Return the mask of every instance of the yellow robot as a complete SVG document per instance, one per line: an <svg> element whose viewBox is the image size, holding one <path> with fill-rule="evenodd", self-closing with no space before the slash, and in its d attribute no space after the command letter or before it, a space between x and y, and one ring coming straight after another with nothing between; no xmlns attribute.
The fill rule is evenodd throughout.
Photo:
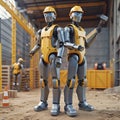
<svg viewBox="0 0 120 120"><path fill-rule="evenodd" d="M64 50L64 30L56 24L53 24L56 18L56 12L54 8L50 6L46 6L43 12L45 20L45 22L48 24L42 29L38 30L36 37L37 37L37 43L30 52L30 55L33 55L36 51L40 49L42 54L40 60L39 64L40 72L40 79L42 87L41 88L41 98L39 104L36 106L34 108L35 111L41 111L47 109L48 104L47 102L49 93L48 82L48 69L49 65L50 65L52 77L53 89L53 102L51 111L51 115L55 116L59 114L60 110L60 96L61 92L60 87L60 80L59 76L60 68L62 62L62 58Z"/></svg>
<svg viewBox="0 0 120 120"><path fill-rule="evenodd" d="M94 39L101 29L101 26L103 22L100 22L100 23L97 28L96 28L92 31L86 36L86 32L85 31L79 24L81 21L83 13L83 9L79 6L75 6L72 8L71 9L69 14L71 21L72 19L72 23L68 25L64 28L65 36L65 41L64 46L68 48L68 72L67 81L64 90L64 98L65 104L64 109L66 114L71 117L76 116L77 114L76 110L73 108L72 101L73 91L75 83L75 79L76 73L78 78L78 83L76 91L78 97L79 103L78 105L80 109L88 111L92 111L94 110L93 106L92 106L87 103L85 94L86 92L86 81L87 81L86 77L87 65L87 61L85 56L86 50L86 48L90 46L90 45L94 40ZM107 17L103 15L102 16L105 20Z"/></svg>
<svg viewBox="0 0 120 120"><path fill-rule="evenodd" d="M21 76L20 71L23 70L21 71L25 72L24 69L23 64L23 60L24 59L20 58L19 57L18 62L14 63L12 66L13 82L13 84L12 89L20 91L21 85Z"/></svg>

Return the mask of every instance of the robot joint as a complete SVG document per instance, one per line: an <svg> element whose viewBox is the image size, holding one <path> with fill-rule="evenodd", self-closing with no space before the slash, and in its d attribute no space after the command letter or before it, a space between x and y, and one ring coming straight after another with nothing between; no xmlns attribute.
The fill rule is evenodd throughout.
<svg viewBox="0 0 120 120"><path fill-rule="evenodd" d="M54 79L52 80L53 84L53 88L55 89L59 88L60 84L60 80L56 79Z"/></svg>
<svg viewBox="0 0 120 120"><path fill-rule="evenodd" d="M74 88L75 83L75 79L72 79L67 81L67 85L70 89Z"/></svg>
<svg viewBox="0 0 120 120"><path fill-rule="evenodd" d="M43 88L46 86L47 86L48 83L47 80L45 80L41 79L40 81L42 89Z"/></svg>

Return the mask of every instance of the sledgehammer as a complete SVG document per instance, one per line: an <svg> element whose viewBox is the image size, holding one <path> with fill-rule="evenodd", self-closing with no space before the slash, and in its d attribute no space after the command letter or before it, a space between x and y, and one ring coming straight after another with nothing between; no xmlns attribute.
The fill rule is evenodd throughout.
<svg viewBox="0 0 120 120"><path fill-rule="evenodd" d="M102 14L98 16L101 18L99 19L101 19L97 27L89 33L86 37L87 40L94 36L94 35L98 33L101 28L103 24L106 24L104 23L108 21L108 17L106 15Z"/></svg>

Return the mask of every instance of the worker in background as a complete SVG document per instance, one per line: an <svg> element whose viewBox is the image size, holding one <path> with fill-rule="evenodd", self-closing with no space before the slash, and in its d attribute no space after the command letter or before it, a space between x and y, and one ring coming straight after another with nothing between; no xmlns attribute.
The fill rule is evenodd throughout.
<svg viewBox="0 0 120 120"><path fill-rule="evenodd" d="M63 46L64 40L64 32L62 28L58 25L53 23L55 21L57 14L54 8L50 6L45 7L45 8L43 12L45 20L45 21L47 24L43 29L38 31L37 34L37 42L36 44L30 52L30 55L34 55L36 51L40 49L41 47L41 53L42 53L39 64L40 72L41 91L41 96L39 104L36 106L34 108L35 111L41 111L47 109L48 104L47 100L48 100L49 91L48 82L48 73L49 65L51 69L53 88L53 100L52 104L51 115L55 116L59 114L60 110L60 96L61 92L60 87L60 75L59 77L60 71L60 67L62 62L62 58L64 50L64 44Z"/></svg>
<svg viewBox="0 0 120 120"><path fill-rule="evenodd" d="M20 91L21 87L21 73L20 75L21 71L21 69L24 74L25 74L24 68L23 65L23 59L21 58L19 58L17 62L12 65L12 70L13 78L13 82L12 86L13 84L12 89L14 90L18 90L18 93Z"/></svg>
<svg viewBox="0 0 120 120"><path fill-rule="evenodd" d="M64 46L68 48L68 72L67 81L64 90L64 100L65 104L64 109L66 114L71 117L76 116L77 114L76 110L74 109L72 104L73 102L73 91L75 83L75 77L77 73L78 82L77 89L76 87L76 92L78 97L79 103L78 105L80 110L91 111L95 110L94 109L93 106L89 105L86 100L86 87L87 81L86 76L87 66L87 62L85 54L86 52L86 47L88 47L91 42L96 36L101 29L101 26L100 26L94 30L96 30L94 34L92 34L92 38L89 34L90 42L86 40L86 33L84 29L79 25L81 21L81 19L83 15L83 9L79 6L73 6L75 7L71 8L69 15L71 20L73 22L64 28L65 36L65 41Z"/></svg>

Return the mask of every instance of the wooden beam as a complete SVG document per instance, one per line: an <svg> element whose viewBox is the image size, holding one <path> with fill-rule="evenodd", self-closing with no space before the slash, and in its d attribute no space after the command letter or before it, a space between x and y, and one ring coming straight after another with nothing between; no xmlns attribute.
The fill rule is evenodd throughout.
<svg viewBox="0 0 120 120"><path fill-rule="evenodd" d="M104 10L106 6L106 3L103 1L100 2L96 2L86 3L79 3L76 5L80 5L82 7L86 7L99 6L104 6ZM76 4L60 4L58 5L51 5L56 9L70 8L72 7ZM27 10L28 14L30 11L42 10L40 11L44 10L45 6L36 6L34 7L28 7Z"/></svg>

